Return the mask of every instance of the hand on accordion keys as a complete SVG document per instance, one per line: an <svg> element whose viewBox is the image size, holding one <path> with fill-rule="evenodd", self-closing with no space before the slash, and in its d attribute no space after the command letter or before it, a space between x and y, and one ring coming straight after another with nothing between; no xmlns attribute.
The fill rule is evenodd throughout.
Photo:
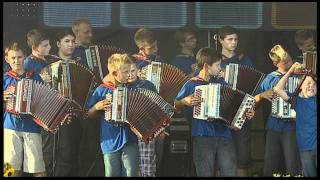
<svg viewBox="0 0 320 180"><path fill-rule="evenodd" d="M9 100L15 96L14 94L15 88L14 86L9 86L9 88L5 91L3 93L3 101L5 101L5 102Z"/></svg>
<svg viewBox="0 0 320 180"><path fill-rule="evenodd" d="M185 105L190 106L194 106L200 103L201 103L201 98L194 95L189 95L191 96L188 96L182 99L182 101Z"/></svg>
<svg viewBox="0 0 320 180"><path fill-rule="evenodd" d="M247 109L245 115L247 120L251 120L254 116L255 112L255 108L250 108L252 109Z"/></svg>
<svg viewBox="0 0 320 180"><path fill-rule="evenodd" d="M112 101L112 94L108 94L106 99L100 101L96 103L94 107L95 107L96 110L104 110L104 111L108 109L109 106L110 108Z"/></svg>
<svg viewBox="0 0 320 180"><path fill-rule="evenodd" d="M268 89L270 90L265 91L262 93L260 95L261 98L266 99L271 102L272 102L272 99L274 95L274 93L272 89Z"/></svg>

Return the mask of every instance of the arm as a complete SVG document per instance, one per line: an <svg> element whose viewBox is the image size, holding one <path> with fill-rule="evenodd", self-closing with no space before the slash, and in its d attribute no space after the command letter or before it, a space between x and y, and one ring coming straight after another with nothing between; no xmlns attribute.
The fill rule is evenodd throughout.
<svg viewBox="0 0 320 180"><path fill-rule="evenodd" d="M256 105L257 105L264 99L266 99L271 102L272 101L273 93L272 89L270 89L268 90L263 92L259 94L258 94L254 97L256 101Z"/></svg>
<svg viewBox="0 0 320 180"><path fill-rule="evenodd" d="M105 100L102 100L96 103L93 107L89 109L88 113L88 117L91 119L97 119L101 113L105 110L107 110L107 107L110 106L111 102L109 100L103 99Z"/></svg>
<svg viewBox="0 0 320 180"><path fill-rule="evenodd" d="M297 63L294 63L285 75L284 75L273 89L274 92L279 95L282 99L286 101L289 100L290 97L288 95L285 90L285 86L287 81L289 77L294 71L296 67L300 67L301 65L302 64L295 62Z"/></svg>
<svg viewBox="0 0 320 180"><path fill-rule="evenodd" d="M175 100L174 105L176 109L181 109L185 106L194 106L200 103L201 102L200 98L193 95L189 95L191 96L188 96L180 100Z"/></svg>

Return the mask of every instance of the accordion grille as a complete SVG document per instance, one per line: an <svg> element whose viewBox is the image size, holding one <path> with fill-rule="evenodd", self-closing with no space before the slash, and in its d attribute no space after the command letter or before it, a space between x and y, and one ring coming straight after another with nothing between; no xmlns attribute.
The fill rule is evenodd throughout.
<svg viewBox="0 0 320 180"><path fill-rule="evenodd" d="M156 137L163 131L166 126L168 126L171 120L169 116L164 112L160 110L158 105L152 101L149 97L143 94L138 92L133 91L128 94L127 111L127 115L128 119L127 120L130 125L131 130L142 140L147 143L151 141Z"/></svg>

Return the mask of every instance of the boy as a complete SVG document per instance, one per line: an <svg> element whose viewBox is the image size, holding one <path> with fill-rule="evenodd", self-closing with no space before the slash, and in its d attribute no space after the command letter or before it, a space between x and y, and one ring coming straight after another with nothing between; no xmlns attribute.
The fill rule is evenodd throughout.
<svg viewBox="0 0 320 180"><path fill-rule="evenodd" d="M142 140L138 139L139 149L139 157L140 163L139 161L141 176L144 177L156 177L157 165L159 165L160 158L158 157L162 157L162 144L159 144L159 138L163 139L165 134L161 133L158 138L155 139L151 142L147 144L145 144ZM129 84L128 89L144 88L152 91L157 92L156 87L151 82L147 80L142 80L137 77L138 70L137 66L134 62L131 66L129 79L128 82Z"/></svg>
<svg viewBox="0 0 320 180"><path fill-rule="evenodd" d="M177 42L181 48L180 54L176 56L172 62L172 64L179 68L180 69L189 76L192 77L195 72L196 64L195 56L194 51L196 47L197 40L195 31L191 29L186 27L182 27L177 30L174 36L174 38Z"/></svg>
<svg viewBox="0 0 320 180"><path fill-rule="evenodd" d="M296 118L296 134L297 142L300 153L300 157L302 165L303 172L303 176L308 177L317 177L317 77L315 74L311 74L307 75L304 81L301 86L301 93L296 97L292 97L292 94L288 94L285 90L285 85L288 78L295 70L300 68L302 65L298 63L294 63L291 67L285 75L284 75L273 89L280 97L287 101L291 98L296 98L295 104L293 104L295 108L297 117Z"/></svg>
<svg viewBox="0 0 320 180"><path fill-rule="evenodd" d="M301 64L303 61L303 53L305 53L307 51L316 51L316 45L314 39L313 32L310 30L299 30L295 32L295 37L294 35L295 42L297 46L301 52L301 53L297 58Z"/></svg>
<svg viewBox="0 0 320 180"><path fill-rule="evenodd" d="M215 159L217 154L217 162L220 167L222 176L236 176L236 157L233 140L232 139L231 130L223 124L222 120L217 119L211 122L203 120L195 119L192 114L194 106L200 103L200 99L195 97L193 94L196 86L209 84L209 82L216 83L221 83L225 84L225 82L217 78L220 71L221 55L220 53L216 52L211 48L203 48L198 51L196 57L197 65L200 71L197 77L187 81L182 88L176 97L175 106L178 110L185 106L185 115L188 120L192 122L193 150L193 157L197 174L197 176L213 176L214 168L216 164ZM249 110L246 114L247 118L250 119L254 116L254 110Z"/></svg>
<svg viewBox="0 0 320 180"><path fill-rule="evenodd" d="M40 73L40 74L42 78L45 82L49 82L52 80L51 79L48 73L44 68L46 66L54 61L58 60L59 59L54 56L50 56L49 53L51 48L49 39L46 34L45 35L42 31L35 29L33 29L28 32L27 37L27 43L30 48L31 48L32 52L32 54L25 59L24 63L24 67L26 71L29 71L35 73Z"/></svg>
<svg viewBox="0 0 320 180"><path fill-rule="evenodd" d="M77 176L77 171L78 159L77 159L80 129L78 119L73 118L71 124L61 126L56 134L49 133L45 131L42 132L43 146L43 151L46 168L49 176ZM75 36L71 30L61 30L57 35L57 44L58 50L57 54L62 60L59 61L74 61L72 55L75 48Z"/></svg>
<svg viewBox="0 0 320 180"><path fill-rule="evenodd" d="M113 54L108 60L108 66L109 74L106 75L103 80L103 84L97 87L89 101L87 105L89 109L88 113L89 119L99 119L101 123L100 136L100 141L102 153L103 153L105 169L105 177L114 176L137 176L138 168L138 150L137 137L130 129L127 125L118 126L114 126L114 124L107 121L104 117L104 112L111 102L106 99L106 94L112 93L115 88L120 85L128 82L129 76L130 67L133 62L132 58L126 54Z"/></svg>
<svg viewBox="0 0 320 180"><path fill-rule="evenodd" d="M218 37L219 41L222 46L222 59L221 64L222 72L225 71L226 65L232 63L244 65L253 66L253 64L250 58L242 53L236 53L236 49L238 45L238 31L234 28L230 26L223 26L218 32ZM251 126L251 120L242 127L241 131L232 131L232 134L235 140L236 149L238 166L238 176L248 176L248 169L251 163L251 132L250 134ZM245 78L247 77L242 77Z"/></svg>
<svg viewBox="0 0 320 180"><path fill-rule="evenodd" d="M45 167L43 158L42 147L42 142L40 132L40 127L33 121L32 116L22 114L18 115L8 111L5 107L4 117L3 115L4 123L3 125L4 129L4 162L11 164L15 171L13 176L22 176L22 172L31 173L35 176L40 177L46 176ZM13 85L14 85L22 78L30 78L36 81L42 82L41 78L38 74L27 72L23 69L24 54L23 50L18 43L13 43L9 45L5 54L5 58L6 62L11 66L11 70L5 73L3 78L3 91L4 89L3 97L4 102L7 102L13 95L14 89ZM21 168L23 165L23 171Z"/></svg>
<svg viewBox="0 0 320 180"><path fill-rule="evenodd" d="M157 53L158 53L157 41L155 36L154 32L150 30L145 28L141 28L136 32L134 37L135 43L139 49L139 50L138 54L134 54L133 56L136 60L136 64L137 64L139 70L151 63L153 61L163 62L163 61Z"/></svg>
<svg viewBox="0 0 320 180"><path fill-rule="evenodd" d="M271 176L275 173L297 175L301 173L301 168L295 134L296 124L294 119L286 118L280 118L272 117L270 112L266 126L267 133L266 134L266 140L263 176ZM277 70L272 72L268 74L261 84L258 93L272 90L273 87L277 84L280 79L289 69L292 65L293 61L289 53L280 45L276 45L269 51L269 56L273 63L273 65L277 67Z"/></svg>

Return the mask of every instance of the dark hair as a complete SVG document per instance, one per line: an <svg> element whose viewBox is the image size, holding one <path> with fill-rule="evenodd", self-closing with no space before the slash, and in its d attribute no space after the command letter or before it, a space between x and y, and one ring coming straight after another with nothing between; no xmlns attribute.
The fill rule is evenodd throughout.
<svg viewBox="0 0 320 180"><path fill-rule="evenodd" d="M75 35L71 29L64 29L59 31L58 31L56 35L56 40L59 41L68 35L70 35L74 37L75 39Z"/></svg>
<svg viewBox="0 0 320 180"><path fill-rule="evenodd" d="M238 31L234 28L230 26L226 26L222 27L220 30L219 28L218 34L219 38L223 40L227 35L236 34L238 34Z"/></svg>
<svg viewBox="0 0 320 180"><path fill-rule="evenodd" d="M205 47L199 50L196 56L196 60L197 66L199 69L202 69L205 63L206 63L211 66L214 63L222 59L222 57L221 53L216 51L213 48Z"/></svg>
<svg viewBox="0 0 320 180"><path fill-rule="evenodd" d="M41 30L37 29L34 29L30 30L27 34L27 43L30 48L32 48L32 46L36 46L35 47L39 46L40 43L45 40L49 40L49 37Z"/></svg>

